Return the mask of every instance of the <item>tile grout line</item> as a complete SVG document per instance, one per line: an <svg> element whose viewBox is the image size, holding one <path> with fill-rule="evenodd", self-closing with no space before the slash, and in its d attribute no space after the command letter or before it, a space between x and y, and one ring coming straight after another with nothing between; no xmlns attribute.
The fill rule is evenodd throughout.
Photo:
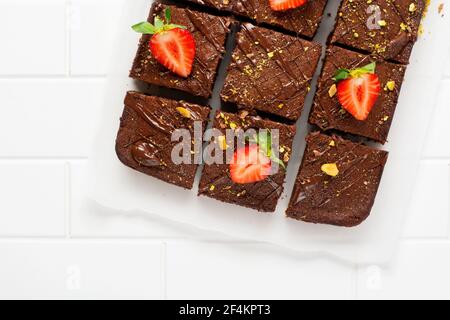
<svg viewBox="0 0 450 320"><path fill-rule="evenodd" d="M70 162L65 162L64 168L65 170L65 182L64 191L65 189L64 196L65 196L64 203L65 203L64 208L65 233L66 239L70 239L71 237L71 188L71 181L72 175Z"/></svg>

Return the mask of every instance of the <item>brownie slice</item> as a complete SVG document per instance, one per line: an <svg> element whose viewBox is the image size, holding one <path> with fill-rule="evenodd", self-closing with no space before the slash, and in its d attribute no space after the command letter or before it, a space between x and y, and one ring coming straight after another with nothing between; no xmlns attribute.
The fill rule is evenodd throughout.
<svg viewBox="0 0 450 320"><path fill-rule="evenodd" d="M354 52L334 46L330 46L327 50L327 54L321 76L318 83L318 88L309 120L310 123L316 125L323 130L335 129L340 131L365 137L382 143L386 142L396 107L406 68L404 65L399 65L382 61L376 61L376 68L375 72L378 76L381 84L381 91L376 103L365 121L359 121L341 107L336 94L332 91L332 87L336 84L333 78L337 70L342 68L347 69L353 69L364 66L376 60L374 57Z"/></svg>
<svg viewBox="0 0 450 320"><path fill-rule="evenodd" d="M233 0L185 0L185 1L198 4L201 5L207 6L218 10L231 11Z"/></svg>
<svg viewBox="0 0 450 320"><path fill-rule="evenodd" d="M143 35L141 39L139 47L130 75L134 79L141 80L151 84L184 91L194 95L201 96L207 98L211 95L219 64L225 51L225 44L227 36L230 31L231 21L229 18L220 17L198 12L188 9L171 6L167 6L160 3L155 3L152 7L148 21L153 23L154 17L158 15L163 18L165 8L170 7L172 16L171 23L185 26L193 35L196 45L196 54L191 75L186 78L181 77L171 72L159 63L152 55L149 49L149 43L150 35Z"/></svg>
<svg viewBox="0 0 450 320"><path fill-rule="evenodd" d="M364 145L345 140L336 136L329 136L316 132L307 136L307 146L295 184L289 206L286 212L288 217L307 222L327 224L349 227L360 225L369 215L373 206L388 154L387 152L370 148Z"/></svg>
<svg viewBox="0 0 450 320"><path fill-rule="evenodd" d="M199 188L199 194L225 202L255 209L262 212L271 212L275 211L278 201L283 191L283 186L286 175L286 171L280 166L278 171L274 174L269 176L264 180L258 182L243 184L234 183L231 177L229 164L205 164L203 171ZM226 130L231 128L235 130L240 129L244 130L253 129L257 130L262 129L266 129L274 133L274 130L278 130L279 136L279 158L287 167L292 151L292 145L296 130L294 126L286 125L263 119L252 115L248 115L246 111L242 111L239 115L221 112L217 112L214 123L214 128L221 132L223 139L226 139ZM232 155L238 148L236 144L227 140L226 147L221 148L224 158L227 153ZM217 143L221 143L219 139Z"/></svg>
<svg viewBox="0 0 450 320"><path fill-rule="evenodd" d="M280 116L294 121L298 119L303 107L305 98L310 89L310 83L316 69L321 53L321 45L311 42L246 23L242 27L237 36L237 45L232 56L232 61L229 67L224 87L221 96L224 101L235 103L239 108L254 109Z"/></svg>
<svg viewBox="0 0 450 320"><path fill-rule="evenodd" d="M268 0L185 0L187 1L203 5L224 11L230 12L236 15L251 19L258 24L276 27L284 30L293 33L309 38L313 38L318 29L328 0L310 0L304 5L300 7L284 11L276 11L272 10Z"/></svg>
<svg viewBox="0 0 450 320"><path fill-rule="evenodd" d="M125 105L116 142L116 152L121 162L131 168L169 183L188 189L192 189L197 167L193 160L195 155L201 152L201 141L195 145L196 140L192 140L192 164L174 164L171 155L173 147L179 143L178 141L172 142L172 133L178 129L188 129L192 137L194 137L194 121L200 122L202 133L205 129L210 111L208 107L185 103L153 96L149 96L136 92L128 92L125 99Z"/></svg>
<svg viewBox="0 0 450 320"><path fill-rule="evenodd" d="M231 0L233 4L232 9L233 13L253 19L259 24L264 24L273 26L310 38L314 37L317 31L324 12L327 0L310 0L303 6L285 11L276 11L272 10L268 0Z"/></svg>
<svg viewBox="0 0 450 320"><path fill-rule="evenodd" d="M331 39L331 43L337 43L348 47L365 51L371 53L375 53L380 55L385 59L404 64L408 63L414 43L417 39L419 27L425 6L425 0L373 0L369 1L365 0L343 0L338 16L337 24Z"/></svg>

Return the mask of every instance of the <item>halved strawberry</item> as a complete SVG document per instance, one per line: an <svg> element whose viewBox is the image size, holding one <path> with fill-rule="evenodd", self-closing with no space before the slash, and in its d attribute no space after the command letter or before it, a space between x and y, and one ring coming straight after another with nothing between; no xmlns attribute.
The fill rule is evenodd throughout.
<svg viewBox="0 0 450 320"><path fill-rule="evenodd" d="M306 4L307 0L269 0L272 10L277 11L283 11L299 7L305 4Z"/></svg>
<svg viewBox="0 0 450 320"><path fill-rule="evenodd" d="M155 34L150 41L150 48L153 55L157 61L173 72L183 77L188 77L192 71L192 67L195 55L195 42L193 36L189 31L178 28L177 28Z"/></svg>
<svg viewBox="0 0 450 320"><path fill-rule="evenodd" d="M153 25L148 22L144 22L137 24L132 27L135 31L144 34L149 34L153 35L150 40L149 48L156 60L168 69L178 75L184 77L188 77L191 73L195 55L195 41L191 33L186 28L186 27L170 23L171 17L170 9L168 7L165 12L165 21L163 21L156 15Z"/></svg>
<svg viewBox="0 0 450 320"><path fill-rule="evenodd" d="M379 96L381 89L379 78L375 73L375 62L359 69L349 70L341 69L336 73L335 80L339 81L337 85L337 96L339 101L343 108L351 114L356 119L362 121L366 120L369 114L373 108Z"/></svg>
<svg viewBox="0 0 450 320"><path fill-rule="evenodd" d="M233 182L240 184L254 183L266 179L271 173L271 169L272 167L270 159L262 153L258 145L249 145L237 150L234 155L232 163L230 165L231 178Z"/></svg>

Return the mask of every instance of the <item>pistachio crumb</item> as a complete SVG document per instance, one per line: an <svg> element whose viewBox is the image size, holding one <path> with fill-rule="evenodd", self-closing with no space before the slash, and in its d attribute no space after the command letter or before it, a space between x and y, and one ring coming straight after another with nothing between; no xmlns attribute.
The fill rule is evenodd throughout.
<svg viewBox="0 0 450 320"><path fill-rule="evenodd" d="M334 147L336 146L334 145L336 145L334 140L331 140L329 144L329 146Z"/></svg>
<svg viewBox="0 0 450 320"><path fill-rule="evenodd" d="M386 87L389 91L393 91L395 89L395 85L396 85L395 81L389 81L386 83Z"/></svg>
<svg viewBox="0 0 450 320"><path fill-rule="evenodd" d="M177 107L176 109L179 113L180 114L184 117L190 119L191 117L191 112L187 109L183 107Z"/></svg>
<svg viewBox="0 0 450 320"><path fill-rule="evenodd" d="M333 84L329 89L328 93L330 98L334 97L337 92L337 88L336 84Z"/></svg>
<svg viewBox="0 0 450 320"><path fill-rule="evenodd" d="M218 140L218 144L221 150L227 150L229 146L228 146L227 142L226 137L222 135L217 138Z"/></svg>
<svg viewBox="0 0 450 320"><path fill-rule="evenodd" d="M209 189L210 191L214 191L215 189L215 185L211 185Z"/></svg>
<svg viewBox="0 0 450 320"><path fill-rule="evenodd" d="M328 163L322 165L321 170L326 174L330 176L335 177L339 174L339 170L336 163Z"/></svg>

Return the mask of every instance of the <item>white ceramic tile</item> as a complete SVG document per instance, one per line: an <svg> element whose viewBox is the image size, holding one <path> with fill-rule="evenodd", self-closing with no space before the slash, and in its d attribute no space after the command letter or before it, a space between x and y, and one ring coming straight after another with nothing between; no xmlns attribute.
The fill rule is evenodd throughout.
<svg viewBox="0 0 450 320"><path fill-rule="evenodd" d="M0 161L0 236L65 236L65 171L63 162L47 161Z"/></svg>
<svg viewBox="0 0 450 320"><path fill-rule="evenodd" d="M445 76L446 78L450 78L450 51L449 49L449 53L447 57L448 57L447 60L447 65L446 65L447 67L445 72ZM448 11L450 8L447 8Z"/></svg>
<svg viewBox="0 0 450 320"><path fill-rule="evenodd" d="M65 73L66 69L66 9L65 5L66 1L58 0L2 0L0 3L0 38L2 42L2 50L0 62L0 74L5 75L34 75L38 74L53 75L61 75Z"/></svg>
<svg viewBox="0 0 450 320"><path fill-rule="evenodd" d="M444 162L432 162L423 161L420 166L418 176L416 180L414 191L411 201L404 234L404 237L413 237L417 238L421 237L425 238L430 237L448 237L449 233L448 227L449 221L449 197L450 193L449 182L449 164Z"/></svg>
<svg viewBox="0 0 450 320"><path fill-rule="evenodd" d="M414 242L411 241L400 246L399 254L389 267L384 267L372 266L359 268L357 286L358 298L365 299L450 299L450 274L448 271L450 268L450 243L444 243L432 242L428 243Z"/></svg>
<svg viewBox="0 0 450 320"><path fill-rule="evenodd" d="M167 295L169 299L288 299L341 298L345 299L353 297L352 267L321 259L315 260L302 259L298 256L292 256L292 252L280 251L273 247L264 245L240 244L232 244L169 243L167 247Z"/></svg>
<svg viewBox="0 0 450 320"><path fill-rule="evenodd" d="M72 161L70 170L71 182L71 237L106 237L110 238L117 237L135 238L139 237L152 238L176 238L195 237L218 238L218 236L195 229L159 218L152 218L148 215L144 215L113 211L108 209L102 208L89 201L86 197L85 193L86 189L85 180L85 176L87 172L87 161Z"/></svg>
<svg viewBox="0 0 450 320"><path fill-rule="evenodd" d="M161 297L162 288L161 275L161 247L159 243L141 244L136 243L100 242L85 243L81 242L0 242L0 255L2 259L0 266L0 298L15 299L143 299L157 299Z"/></svg>
<svg viewBox="0 0 450 320"><path fill-rule="evenodd" d="M450 143L445 143L450 140L450 130L448 130L448 124L450 117L450 78L441 82L440 89L433 119L430 125L424 149L423 156L426 157L445 157L450 158ZM423 106L427 108L432 106Z"/></svg>
<svg viewBox="0 0 450 320"><path fill-rule="evenodd" d="M103 80L21 80L0 80L0 91L2 114L0 118L0 137L2 137L2 146L0 150L0 157L81 157L87 155L93 134L92 127L96 120L96 116L103 99Z"/></svg>
<svg viewBox="0 0 450 320"><path fill-rule="evenodd" d="M78 75L106 74L107 65L113 48L113 41L116 37L117 22L120 18L123 0L72 0L70 7L71 57L71 74Z"/></svg>

